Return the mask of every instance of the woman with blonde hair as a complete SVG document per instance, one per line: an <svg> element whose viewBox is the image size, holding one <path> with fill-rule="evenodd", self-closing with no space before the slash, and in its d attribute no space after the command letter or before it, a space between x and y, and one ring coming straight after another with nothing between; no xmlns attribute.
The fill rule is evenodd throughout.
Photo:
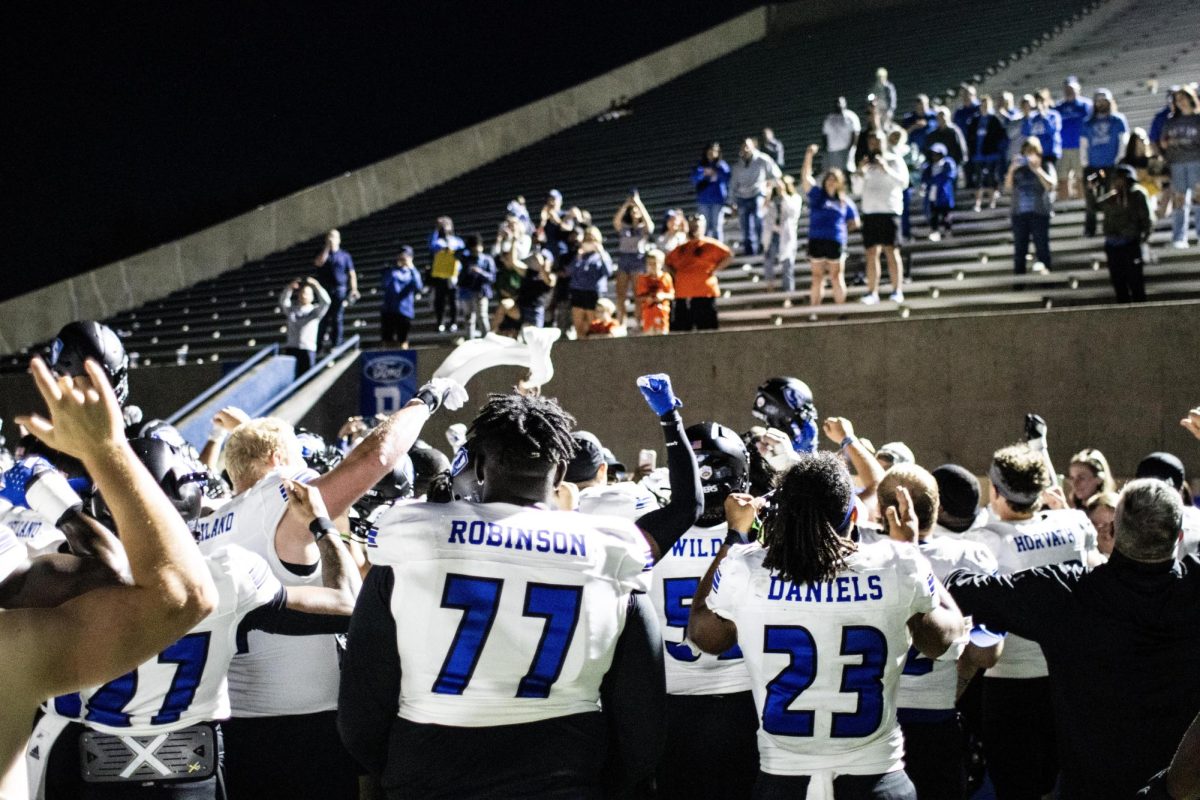
<svg viewBox="0 0 1200 800"><path fill-rule="evenodd" d="M1101 554L1107 557L1111 555L1115 541L1115 525L1116 509L1120 497L1115 491L1107 490L1093 495L1086 503L1085 510L1089 519L1097 532L1097 548Z"/></svg>
<svg viewBox="0 0 1200 800"><path fill-rule="evenodd" d="M823 300L825 279L829 276L835 302L840 304L845 302L847 292L844 274L848 230L859 227L859 216L855 204L847 196L845 175L839 168L825 170L818 185L814 180L812 169L813 158L820 148L814 144L806 150L801 175L801 192L807 195L810 216L808 250L812 274L810 301L812 306L819 306Z"/></svg>
<svg viewBox="0 0 1200 800"><path fill-rule="evenodd" d="M1089 499L1098 494L1115 492L1116 488L1107 460L1101 451L1089 448L1076 453L1072 458L1068 466L1066 494L1070 506L1077 509L1084 509Z"/></svg>
<svg viewBox="0 0 1200 800"><path fill-rule="evenodd" d="M780 267L780 288L789 293L795 290L795 264L798 242L798 226L802 209L802 198L797 192L794 180L791 175L785 175L774 181L764 220L764 245L766 256L764 260L764 277L769 291L774 289L775 267ZM791 307L790 295L785 301L785 307Z"/></svg>

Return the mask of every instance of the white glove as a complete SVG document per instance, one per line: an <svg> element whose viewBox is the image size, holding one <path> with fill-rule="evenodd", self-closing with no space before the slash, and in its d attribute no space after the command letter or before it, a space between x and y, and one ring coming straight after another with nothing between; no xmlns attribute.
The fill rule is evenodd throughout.
<svg viewBox="0 0 1200 800"><path fill-rule="evenodd" d="M449 378L434 378L418 390L416 397L426 403L429 408L431 415L443 406L452 411L461 409L467 400L468 395L464 387L456 380Z"/></svg>

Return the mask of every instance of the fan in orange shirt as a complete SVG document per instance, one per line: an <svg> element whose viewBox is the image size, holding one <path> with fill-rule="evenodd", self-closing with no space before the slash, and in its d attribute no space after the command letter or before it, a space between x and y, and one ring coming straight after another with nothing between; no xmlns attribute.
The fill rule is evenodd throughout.
<svg viewBox="0 0 1200 800"><path fill-rule="evenodd" d="M666 335L670 329L671 303L675 296L674 279L663 270L665 255L660 249L651 249L645 255L646 273L637 276L635 293L641 308L642 329L645 334Z"/></svg>
<svg viewBox="0 0 1200 800"><path fill-rule="evenodd" d="M675 296L671 328L676 331L715 329L719 327L715 300L721 295L716 274L732 261L732 251L722 243L705 236L705 218L694 214L688 218L689 228L688 239L670 252L666 258L666 266L674 274Z"/></svg>

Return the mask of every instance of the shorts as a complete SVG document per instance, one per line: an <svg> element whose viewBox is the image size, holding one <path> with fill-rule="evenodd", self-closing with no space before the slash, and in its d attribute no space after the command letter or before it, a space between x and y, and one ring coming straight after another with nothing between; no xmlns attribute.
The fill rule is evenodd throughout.
<svg viewBox="0 0 1200 800"><path fill-rule="evenodd" d="M989 160L987 156L968 162L967 167L973 174L976 185L982 188L989 188L994 189L999 187L1001 176L1004 168L1002 163L997 157Z"/></svg>
<svg viewBox="0 0 1200 800"><path fill-rule="evenodd" d="M381 339L385 342L407 342L412 319L398 313L381 312Z"/></svg>
<svg viewBox="0 0 1200 800"><path fill-rule="evenodd" d="M1057 169L1060 174L1065 176L1069 172L1073 171L1078 175L1082 173L1083 166L1079 149L1064 149L1060 158L1057 163Z"/></svg>
<svg viewBox="0 0 1200 800"><path fill-rule="evenodd" d="M593 311L595 308L600 296L600 292L570 289L570 301L572 308L578 308Z"/></svg>
<svg viewBox="0 0 1200 800"><path fill-rule="evenodd" d="M807 246L808 255L810 259L829 260L837 261L842 259L845 254L845 249L843 245L835 240L821 239L809 239Z"/></svg>
<svg viewBox="0 0 1200 800"><path fill-rule="evenodd" d="M862 214L862 236L864 248L879 246L889 247L898 245L900 241L899 215L887 214Z"/></svg>
<svg viewBox="0 0 1200 800"><path fill-rule="evenodd" d="M645 255L640 253L617 253L617 267L623 273L632 275L641 274L646 271L645 262Z"/></svg>

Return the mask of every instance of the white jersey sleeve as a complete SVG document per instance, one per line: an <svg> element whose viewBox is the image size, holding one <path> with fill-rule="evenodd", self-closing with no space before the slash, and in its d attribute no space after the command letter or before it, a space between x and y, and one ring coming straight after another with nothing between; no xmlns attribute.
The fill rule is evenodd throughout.
<svg viewBox="0 0 1200 800"><path fill-rule="evenodd" d="M1030 519L1015 522L993 521L981 528L968 531L963 537L984 545L994 554L998 565L997 574L1008 575L1028 569L1059 564L1085 563L1088 550L1096 540L1095 528L1081 511L1063 509L1039 512ZM1048 676L1048 669L1040 647L1030 640L1014 635L1008 635L997 665L986 672L987 677L1022 679Z"/></svg>
<svg viewBox="0 0 1200 800"><path fill-rule="evenodd" d="M714 612L735 622L760 717L759 748L763 772L782 775L803 775L832 769L841 774L879 774L903 767L903 738L897 722L896 691L905 657L911 643L907 619L933 609L935 580L929 562L911 545L882 541L861 546L832 581L795 585L762 567L766 551L758 545L733 548L720 566L721 579L708 600Z"/></svg>
<svg viewBox="0 0 1200 800"><path fill-rule="evenodd" d="M8 578L11 574L28 560L28 554L25 547L8 525L0 523L0 583Z"/></svg>
<svg viewBox="0 0 1200 800"><path fill-rule="evenodd" d="M402 673L398 716L415 722L470 727L526 723L598 709L600 681L608 670L625 620L631 592L648 589L650 561L649 544L631 522L615 517L600 517L505 504L461 502L445 504L419 503L394 507L382 519L367 548L373 564L392 567L396 576L391 601Z"/></svg>
<svg viewBox="0 0 1200 800"><path fill-rule="evenodd" d="M603 486L588 487L580 491L578 511L585 514L617 516L635 522L642 516L659 507L658 500L650 491L640 484L626 481Z"/></svg>
<svg viewBox="0 0 1200 800"><path fill-rule="evenodd" d="M66 537L55 525L56 520L49 520L30 508L10 507L0 517L0 522L10 527L16 536L24 545L30 558L59 552L61 545L66 541Z"/></svg>
<svg viewBox="0 0 1200 800"><path fill-rule="evenodd" d="M704 575L724 543L728 527L723 523L709 528L693 527L681 537L654 567L650 598L655 609L664 640L664 659L667 693L678 695L710 695L749 691L750 685L740 649L736 646L718 656L704 653L687 641L686 630L692 599Z"/></svg>
<svg viewBox="0 0 1200 800"><path fill-rule="evenodd" d="M217 588L218 603L213 612L187 634L133 671L106 683L80 692L82 723L98 731L123 736L150 736L183 728L201 722L227 718L230 712L225 672L235 651L238 625L247 613L275 597L280 587L261 558L237 547L227 547L207 557L206 562Z"/></svg>

